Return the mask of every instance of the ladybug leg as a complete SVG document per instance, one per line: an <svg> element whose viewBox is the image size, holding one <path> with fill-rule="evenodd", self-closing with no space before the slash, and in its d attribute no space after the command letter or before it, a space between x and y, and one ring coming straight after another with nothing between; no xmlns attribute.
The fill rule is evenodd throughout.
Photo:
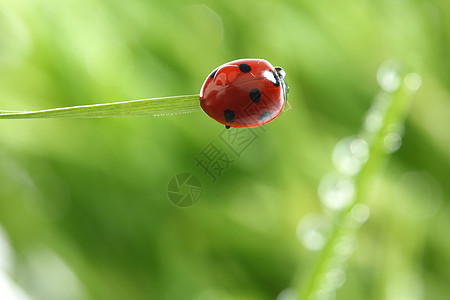
<svg viewBox="0 0 450 300"><path fill-rule="evenodd" d="M231 128L231 126L225 125L226 130L227 129Z"/></svg>

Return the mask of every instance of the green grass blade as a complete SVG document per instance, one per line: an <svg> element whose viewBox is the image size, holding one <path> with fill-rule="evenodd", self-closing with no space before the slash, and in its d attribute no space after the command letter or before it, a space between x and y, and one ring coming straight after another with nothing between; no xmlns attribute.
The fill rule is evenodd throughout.
<svg viewBox="0 0 450 300"><path fill-rule="evenodd" d="M327 289L329 286L327 277L336 261L341 259L336 252L337 243L344 237L354 237L358 228L353 218L352 211L357 204L362 203L369 197L371 189L370 189L373 178L380 170L386 161L391 152L386 149L386 138L389 134L400 130L404 123L415 95L420 84L412 88L405 83L408 76L413 77L417 80L418 75L415 73L409 73L405 74L398 74L401 84L397 90L388 93L384 92L387 96L388 101L385 109L378 109L377 114L383 122L378 130L374 132L370 132L365 128L361 129L360 136L366 140L368 144L370 154L367 161L360 171L353 176L355 188L355 199L353 203L335 216L335 222L325 245L320 253L316 263L308 274L308 277L301 277L301 269L298 270L293 281L293 287L299 292L296 299L303 300L310 300L319 298L318 294L334 293L337 287ZM379 103L375 100L374 104Z"/></svg>
<svg viewBox="0 0 450 300"><path fill-rule="evenodd" d="M66 107L34 111L0 111L0 119L18 119L41 118L90 118L119 117L149 115L155 116L194 112L202 110L199 104L199 95L185 95L183 96L178 96L154 98L119 102L100 104Z"/></svg>

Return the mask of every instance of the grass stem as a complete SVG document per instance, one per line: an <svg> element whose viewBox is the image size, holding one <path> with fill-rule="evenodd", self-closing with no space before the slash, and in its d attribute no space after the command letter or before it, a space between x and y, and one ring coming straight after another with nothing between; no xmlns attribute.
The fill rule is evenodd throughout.
<svg viewBox="0 0 450 300"><path fill-rule="evenodd" d="M154 116L196 112L201 110L199 102L199 95L186 95L182 96L178 96L155 98L109 103L67 107L33 111L0 111L0 119L19 119L42 118L93 118L116 117L120 117L144 115L150 115Z"/></svg>
<svg viewBox="0 0 450 300"><path fill-rule="evenodd" d="M363 126L359 136L367 141L370 155L366 163L357 174L353 175L355 187L356 195L353 203L337 214L331 232L325 245L322 249L317 261L310 274L303 275L300 281L300 276L296 276L293 285L298 291L302 291L298 295L298 299L307 300L317 298L316 294L324 287L331 286L326 282L328 273L333 266L332 262L336 255L336 247L341 238L348 235L355 236L358 226L352 215L353 208L359 203L363 202L369 196L371 179L377 174L387 158L389 154L396 150L395 147L387 143L387 137L392 134L397 134L400 138L403 125L414 95L418 87L413 89L405 83L405 77L411 74L418 75L414 73L410 73L401 78L401 83L398 89L391 93L382 92L382 100L376 99L369 113L368 117L374 117L369 114L376 114L375 116L378 120L382 120L382 125L375 130L371 130L370 126ZM335 292L334 288L328 292Z"/></svg>

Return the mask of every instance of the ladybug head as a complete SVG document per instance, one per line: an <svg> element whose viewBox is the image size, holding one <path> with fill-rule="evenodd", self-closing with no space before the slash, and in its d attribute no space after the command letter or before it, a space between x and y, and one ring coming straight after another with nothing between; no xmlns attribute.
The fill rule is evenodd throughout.
<svg viewBox="0 0 450 300"><path fill-rule="evenodd" d="M286 105L288 94L289 96L289 87L285 81L286 73L283 68L279 67L275 67L275 70L280 79L281 85L284 92L284 97L285 103Z"/></svg>

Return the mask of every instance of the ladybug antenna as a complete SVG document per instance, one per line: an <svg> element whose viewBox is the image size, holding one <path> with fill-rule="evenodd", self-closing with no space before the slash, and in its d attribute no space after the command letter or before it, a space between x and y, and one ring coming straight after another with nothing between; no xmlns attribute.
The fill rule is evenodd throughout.
<svg viewBox="0 0 450 300"><path fill-rule="evenodd" d="M289 94L289 87L285 80L286 74L285 70L283 68L279 67L275 67L275 70L280 79L281 83L284 93L285 104L287 103L287 99Z"/></svg>
<svg viewBox="0 0 450 300"><path fill-rule="evenodd" d="M275 67L275 70L278 76L282 79L284 79L286 75L286 73L283 68L279 67Z"/></svg>

